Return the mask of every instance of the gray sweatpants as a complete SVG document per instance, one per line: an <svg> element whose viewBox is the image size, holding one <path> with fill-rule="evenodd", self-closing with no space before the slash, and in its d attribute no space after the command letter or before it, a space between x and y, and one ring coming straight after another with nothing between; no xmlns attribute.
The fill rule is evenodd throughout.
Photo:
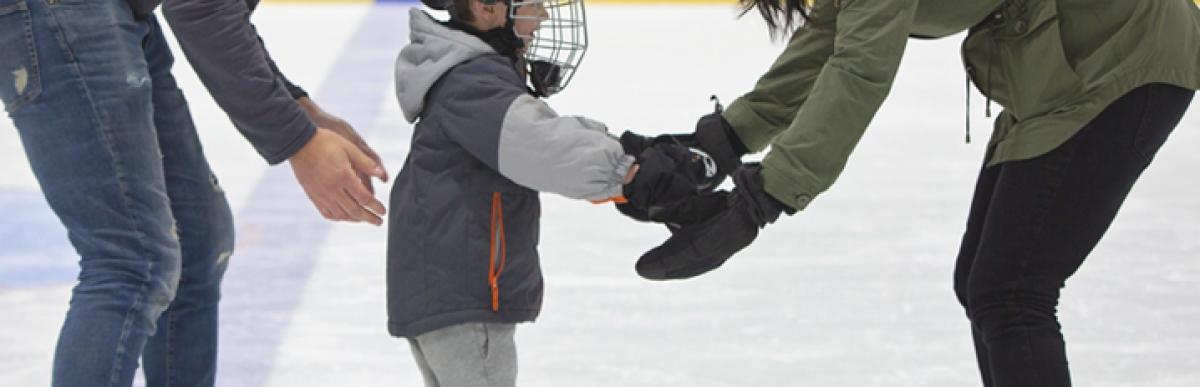
<svg viewBox="0 0 1200 387"><path fill-rule="evenodd" d="M408 339L412 352L424 378L426 387L515 387L517 368L516 350L514 340L515 324L495 323L465 323L439 329Z"/></svg>

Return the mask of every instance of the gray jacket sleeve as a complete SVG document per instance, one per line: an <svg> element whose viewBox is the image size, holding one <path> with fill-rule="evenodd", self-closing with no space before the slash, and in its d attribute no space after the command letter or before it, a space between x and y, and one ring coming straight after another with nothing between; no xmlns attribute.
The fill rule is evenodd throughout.
<svg viewBox="0 0 1200 387"><path fill-rule="evenodd" d="M295 101L275 71L249 20L250 8L244 0L165 0L163 4L163 13L173 30L187 58L214 99L227 114L238 129L270 164L276 164L286 160L303 146L315 133L315 126Z"/></svg>
<svg viewBox="0 0 1200 387"><path fill-rule="evenodd" d="M625 154L618 140L607 134L604 124L581 117L560 116L542 101L529 95L521 86L515 74L503 62L491 60L472 61L450 73L429 104L436 113L426 118L435 121L448 138L513 182L538 191L549 192L576 199L603 200L621 196L624 178L635 159Z"/></svg>
<svg viewBox="0 0 1200 387"><path fill-rule="evenodd" d="M601 123L582 117L560 116L541 100L522 93L510 105L503 121L498 146L498 167L501 174L518 183L537 190L552 192L576 199L602 200L622 196L623 179L635 158L625 154L619 142L607 133L607 128Z"/></svg>

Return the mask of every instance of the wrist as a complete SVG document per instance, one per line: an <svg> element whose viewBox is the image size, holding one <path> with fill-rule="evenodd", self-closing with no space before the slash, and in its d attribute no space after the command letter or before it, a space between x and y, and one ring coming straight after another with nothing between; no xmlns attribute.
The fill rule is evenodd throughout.
<svg viewBox="0 0 1200 387"><path fill-rule="evenodd" d="M320 152L317 148L320 148L324 142L325 143L329 133L327 129L317 127L312 134L302 146L298 149L287 159L290 163L294 164L298 162L303 163L311 159Z"/></svg>
<svg viewBox="0 0 1200 387"><path fill-rule="evenodd" d="M322 111L320 107L310 98L306 96L301 96L303 97L296 98L295 101L310 118L314 118L318 116Z"/></svg>
<svg viewBox="0 0 1200 387"><path fill-rule="evenodd" d="M627 171L623 180L623 184L628 184L632 183L637 172L639 168L639 164L632 164Z"/></svg>

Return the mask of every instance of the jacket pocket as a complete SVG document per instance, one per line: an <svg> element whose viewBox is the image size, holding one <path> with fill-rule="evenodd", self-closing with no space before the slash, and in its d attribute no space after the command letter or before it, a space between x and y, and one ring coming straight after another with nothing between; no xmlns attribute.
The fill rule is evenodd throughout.
<svg viewBox="0 0 1200 387"><path fill-rule="evenodd" d="M507 238L505 230L504 211L504 204L502 195L499 191L491 193L491 201L489 223L489 247L488 282L491 299L491 310L498 313L500 309L500 288L499 283L501 274L507 262Z"/></svg>
<svg viewBox="0 0 1200 387"><path fill-rule="evenodd" d="M1061 33L1056 2L1011 0L990 16L988 20L974 29L972 34L964 44L964 52L968 63L975 69L974 78L978 87L1008 109L1018 121L1047 114L1065 105L1083 93L1083 81L1067 60Z"/></svg>
<svg viewBox="0 0 1200 387"><path fill-rule="evenodd" d="M509 234L512 230L506 227L510 224L505 218L508 214L505 210L506 203L512 202L514 193L508 192L499 175L491 176L487 174L473 176L469 189L464 195L467 214L467 252L461 277L464 281L463 286L476 302L484 304L490 310L497 311L502 307L501 303L500 284L503 280L503 273L508 261Z"/></svg>
<svg viewBox="0 0 1200 387"><path fill-rule="evenodd" d="M41 93L41 82L35 43L32 28L32 18L25 0L6 1L0 0L0 55L0 99L4 103L6 112L12 113L25 104L34 99Z"/></svg>

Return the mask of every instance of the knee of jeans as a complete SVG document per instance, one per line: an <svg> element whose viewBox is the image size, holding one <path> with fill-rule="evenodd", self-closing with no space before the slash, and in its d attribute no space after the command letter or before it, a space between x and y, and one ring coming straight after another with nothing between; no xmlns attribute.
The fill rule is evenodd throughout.
<svg viewBox="0 0 1200 387"><path fill-rule="evenodd" d="M146 327L151 334L155 331L158 318L173 302L180 282L181 272L181 260L179 255L172 255L159 260L152 265L150 273L143 285L143 291L141 292L140 303L135 303L135 310L138 310L142 325Z"/></svg>
<svg viewBox="0 0 1200 387"><path fill-rule="evenodd" d="M185 264L178 297L184 302L191 304L211 305L219 301L220 293L219 287L235 245L234 223L229 209L222 197L202 211L204 216L187 216L185 223L180 225L180 234Z"/></svg>
<svg viewBox="0 0 1200 387"><path fill-rule="evenodd" d="M223 193L222 196L221 205L215 208L206 232L208 238L207 242L215 253L213 259L215 260L213 269L217 278L222 277L235 248L235 227L230 208L223 199Z"/></svg>
<svg viewBox="0 0 1200 387"><path fill-rule="evenodd" d="M220 205L215 205L210 207L199 224L189 224L188 237L195 238L197 243L203 245L203 249L210 255L209 259L215 259L216 263L222 266L232 253L235 243L235 229L231 211L222 199Z"/></svg>
<svg viewBox="0 0 1200 387"><path fill-rule="evenodd" d="M151 79L148 73L143 69L134 68L127 71L125 75L125 82L128 87L132 89L142 89L150 86Z"/></svg>
<svg viewBox="0 0 1200 387"><path fill-rule="evenodd" d="M177 255L160 261L156 265L150 276L148 283L146 296L147 314L154 319L164 310L169 306L174 299L180 283L182 266L180 256Z"/></svg>

